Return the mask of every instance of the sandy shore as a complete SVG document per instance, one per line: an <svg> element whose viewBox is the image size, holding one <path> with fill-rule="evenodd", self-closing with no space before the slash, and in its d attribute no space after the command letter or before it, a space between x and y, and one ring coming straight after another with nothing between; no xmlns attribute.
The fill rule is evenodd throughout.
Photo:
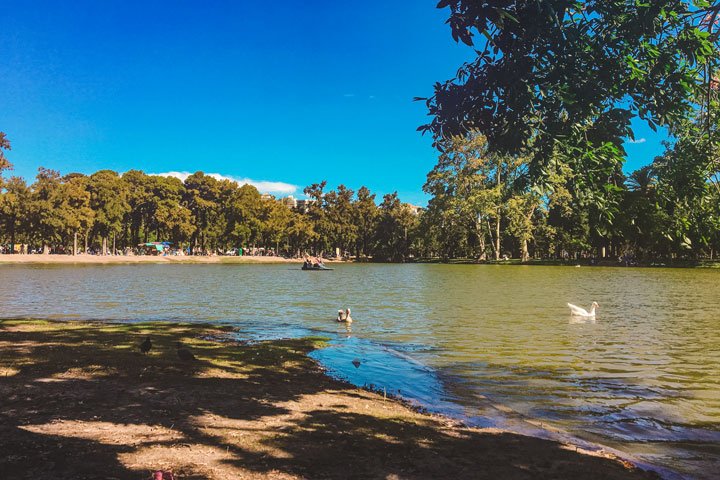
<svg viewBox="0 0 720 480"><path fill-rule="evenodd" d="M243 342L231 328L181 324L118 324L8 320L0 321L0 454L0 470L6 479L54 478L59 479L147 479L155 469L172 470L177 479L300 479L304 478L461 479L637 479L658 477L603 453L591 453L561 443L494 430L466 428L448 419L418 413L400 403L329 378L306 354L323 341L316 338L251 343ZM175 347L177 340L194 353L196 360L180 361ZM154 345L147 355L139 353L138 346L149 335Z"/></svg>
<svg viewBox="0 0 720 480"><path fill-rule="evenodd" d="M68 255L16 255L0 255L0 264L6 263L21 264L29 263L48 264L121 264L144 263L200 263L204 264L227 263L293 263L302 264L301 260L272 256L243 256L239 257L229 256L122 256L78 255L74 256Z"/></svg>

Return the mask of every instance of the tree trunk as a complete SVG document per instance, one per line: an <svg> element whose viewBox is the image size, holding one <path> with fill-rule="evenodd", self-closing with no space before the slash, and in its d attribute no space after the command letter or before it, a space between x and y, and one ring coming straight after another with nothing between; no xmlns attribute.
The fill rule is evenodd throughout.
<svg viewBox="0 0 720 480"><path fill-rule="evenodd" d="M114 232L113 235L113 243L112 254L113 256L116 255L116 236Z"/></svg>
<svg viewBox="0 0 720 480"><path fill-rule="evenodd" d="M10 223L10 244L11 242L10 249L10 253L13 254L15 253L14 247L15 245L15 218L13 218Z"/></svg>
<svg viewBox="0 0 720 480"><path fill-rule="evenodd" d="M490 243L494 252L494 256L496 260L499 258L498 252L497 248L498 250L499 241L496 242L495 238L493 236L493 230L489 218L487 218L486 221L490 238Z"/></svg>
<svg viewBox="0 0 720 480"><path fill-rule="evenodd" d="M77 253L77 246L78 234L76 230L74 233L73 246L73 250L72 254L74 257Z"/></svg>
<svg viewBox="0 0 720 480"><path fill-rule="evenodd" d="M101 254L102 256L106 256L107 254L107 237L105 236L102 237Z"/></svg>
<svg viewBox="0 0 720 480"><path fill-rule="evenodd" d="M87 256L88 252L88 231L86 231L84 237L84 252Z"/></svg>
<svg viewBox="0 0 720 480"><path fill-rule="evenodd" d="M495 259L497 262L500 258L501 241L500 237L501 223L501 199L498 199L499 201L497 209L497 216L495 246ZM497 182L498 192L500 192L501 178L501 169L500 160L498 160L498 164L496 168L497 172Z"/></svg>
<svg viewBox="0 0 720 480"><path fill-rule="evenodd" d="M528 247L528 243L527 238L523 238L521 242L521 262L524 263L528 261L529 259Z"/></svg>
<svg viewBox="0 0 720 480"><path fill-rule="evenodd" d="M484 232L482 230L482 222L480 218L478 218L478 222L476 224L476 233L478 237L479 246L480 250L480 254L478 260L482 261L486 261L486 245Z"/></svg>

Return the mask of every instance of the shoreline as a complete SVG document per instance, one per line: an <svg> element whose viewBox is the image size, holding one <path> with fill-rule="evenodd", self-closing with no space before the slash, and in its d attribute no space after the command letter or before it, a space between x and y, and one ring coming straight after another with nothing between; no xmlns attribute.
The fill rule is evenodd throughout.
<svg viewBox="0 0 720 480"><path fill-rule="evenodd" d="M0 265L9 264L83 264L87 265L134 264L296 264L301 265L304 260L275 256L137 256L109 255L105 256L81 254L75 256L60 254L0 254ZM474 259L455 259L444 261L437 259L416 259L408 264L439 265L474 265L497 266L535 266L629 268L668 268L713 269L720 268L720 260L676 260L672 262L644 263L628 266L622 265L615 261L606 260L592 264L587 260L568 261L558 260L533 260L523 263L518 259L494 261L478 261ZM324 262L330 264L342 263L361 264L406 264L397 262L383 262L325 259Z"/></svg>
<svg viewBox="0 0 720 480"><path fill-rule="evenodd" d="M346 478L349 471L366 478L521 478L545 476L560 478L658 478L656 473L645 471L606 451L590 451L581 446L522 435L503 430L468 428L447 417L420 413L405 402L352 386L327 375L307 354L324 344L321 338L243 342L233 338L243 331L204 324L63 322L28 320L0 320L0 392L7 401L0 404L0 446L6 454L0 466L14 478L71 477L84 474L87 467L103 467L102 474L125 478L145 478L153 468L172 469L179 478L316 478ZM198 357L193 363L179 362L172 347L178 339ZM136 346L149 334L157 346L146 356L139 353Z"/></svg>
<svg viewBox="0 0 720 480"><path fill-rule="evenodd" d="M302 259L289 259L284 257L272 256L156 256L91 255L81 254L75 256L58 254L5 254L0 256L0 265L5 264L173 264L215 264L288 263L302 264Z"/></svg>

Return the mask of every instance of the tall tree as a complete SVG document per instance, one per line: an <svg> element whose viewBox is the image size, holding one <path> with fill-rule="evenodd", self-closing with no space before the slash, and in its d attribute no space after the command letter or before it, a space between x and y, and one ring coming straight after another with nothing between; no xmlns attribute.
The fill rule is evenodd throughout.
<svg viewBox="0 0 720 480"><path fill-rule="evenodd" d="M357 258L368 256L374 234L377 227L378 215L378 208L375 202L376 195L371 193L367 187L363 186L357 191L357 198L352 207L352 220L357 229L355 246Z"/></svg>
<svg viewBox="0 0 720 480"><path fill-rule="evenodd" d="M353 201L354 192L343 185L339 185L337 189L329 192L323 197L323 206L326 216L326 233L330 246L336 248L340 249L341 253L350 250L354 244L358 234L358 226L354 223L352 199Z"/></svg>
<svg viewBox="0 0 720 480"><path fill-rule="evenodd" d="M31 200L28 206L28 212L31 235L43 245L43 252L48 253L51 245L55 245L60 241L64 228L62 209L58 207L62 204L61 183L61 177L57 171L40 167L32 188Z"/></svg>
<svg viewBox="0 0 720 480"><path fill-rule="evenodd" d="M376 252L377 258L388 261L405 261L409 255L414 229L417 224L417 216L413 213L408 205L401 202L398 197L397 192L383 196L383 201L379 207L380 214L376 236Z"/></svg>
<svg viewBox="0 0 720 480"><path fill-rule="evenodd" d="M101 170L91 175L88 180L88 190L90 194L90 203L95 215L93 231L102 239L101 251L103 255L107 255L109 248L109 239L122 232L122 223L126 215L131 210L127 200L129 192L127 185L116 172L109 170Z"/></svg>
<svg viewBox="0 0 720 480"><path fill-rule="evenodd" d="M192 213L194 219L196 228L192 240L193 251L199 247L200 251L205 253L208 247L216 247L212 228L219 212L218 198L220 193L218 182L215 178L206 175L202 172L196 172L188 177L185 181L185 203Z"/></svg>
<svg viewBox="0 0 720 480"><path fill-rule="evenodd" d="M433 121L420 128L434 135L438 143L445 138L477 129L488 138L490 150L508 154L529 154L532 182L539 182L547 176L552 161L562 160L575 175L574 191L582 192L588 204L605 197L605 188L624 161L623 139L633 136L631 120L638 116L652 127L675 124L687 116L696 99L695 93L709 82L717 57L717 35L710 31L720 8L720 3L694 0L656 0L645 2L621 0L519 0L515 1L441 0L437 7L450 9L449 23L453 38L473 47L478 52L475 59L461 66L455 78L435 85L434 95L426 101Z"/></svg>
<svg viewBox="0 0 720 480"><path fill-rule="evenodd" d="M0 131L0 192L3 184L2 175L3 171L12 168L12 165L6 157L4 151L5 150L11 150L11 144L7 138L5 133Z"/></svg>
<svg viewBox="0 0 720 480"><path fill-rule="evenodd" d="M0 220L1 230L7 233L7 239L10 243L10 252L14 251L17 238L19 234L23 234L28 226L26 223L28 219L28 206L31 200L30 195L30 191L24 179L20 177L13 176L5 182L4 186L0 188Z"/></svg>

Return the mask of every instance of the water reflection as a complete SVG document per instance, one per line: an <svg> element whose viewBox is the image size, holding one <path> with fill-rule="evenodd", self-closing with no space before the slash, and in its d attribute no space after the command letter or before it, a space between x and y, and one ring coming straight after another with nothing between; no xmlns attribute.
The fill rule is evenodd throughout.
<svg viewBox="0 0 720 480"><path fill-rule="evenodd" d="M570 315L569 318L568 323L572 325L583 324L592 324L597 323L597 320L595 316L591 317L587 317L577 316Z"/></svg>

